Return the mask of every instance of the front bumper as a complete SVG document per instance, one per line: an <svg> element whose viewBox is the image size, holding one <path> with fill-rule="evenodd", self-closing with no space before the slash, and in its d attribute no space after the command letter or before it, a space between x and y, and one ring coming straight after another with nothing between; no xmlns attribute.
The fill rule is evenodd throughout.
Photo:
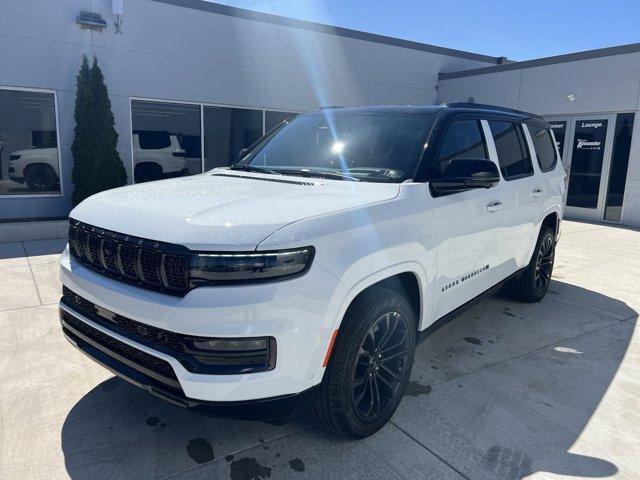
<svg viewBox="0 0 640 480"><path fill-rule="evenodd" d="M114 366L104 358L105 352L98 354L95 345L63 325L67 337L83 351L121 376L166 399L175 398L186 406L213 403L215 407L230 403L280 400L290 397L292 402L295 395L309 396L307 392L320 383L324 370L322 366L341 303L347 293L343 285L319 266L314 266L302 277L285 281L258 285L230 287L200 287L181 297L167 295L125 284L85 268L69 256L67 248L61 258L61 278L63 284L78 295L99 306L143 324L184 335L224 338L273 337L277 343L277 359L274 369L262 372L224 375L200 374L190 371L174 356L137 342L93 321L62 302L60 308L94 329L111 338L168 364L178 385L159 384L139 379L139 373L132 373L126 363Z"/></svg>
<svg viewBox="0 0 640 480"><path fill-rule="evenodd" d="M300 393L256 400L229 402L215 402L192 399L186 396L176 381L157 374L143 366L139 362L125 356L115 348L110 348L92 338L69 322L69 313L61 307L60 312L60 319L64 335L70 343L83 353L113 373L136 386L145 390L155 396L175 405L209 416L234 418L251 420L260 419L274 419L288 416L303 409L311 404L316 397L319 387L312 387L305 391Z"/></svg>

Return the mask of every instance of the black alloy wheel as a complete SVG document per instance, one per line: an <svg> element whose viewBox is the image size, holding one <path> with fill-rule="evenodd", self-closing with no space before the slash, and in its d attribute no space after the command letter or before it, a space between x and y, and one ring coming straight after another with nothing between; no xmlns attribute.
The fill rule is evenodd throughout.
<svg viewBox="0 0 640 480"><path fill-rule="evenodd" d="M417 311L409 302L410 297L401 282L390 280L382 284L369 287L352 302L343 319L322 381L317 399L311 409L311 413L322 426L345 437L363 438L373 434L385 425L392 416L400 403L408 384L414 359L417 336Z"/></svg>
<svg viewBox="0 0 640 480"><path fill-rule="evenodd" d="M510 281L505 287L505 291L515 299L527 302L536 302L541 300L545 295L550 285L553 270L555 255L555 233L548 225L543 225L539 234L537 242L530 261L526 268L515 278Z"/></svg>
<svg viewBox="0 0 640 480"><path fill-rule="evenodd" d="M406 368L409 364L408 360L410 349L407 320L397 310L385 314L376 320L364 337L355 363L352 384L352 399L354 411L357 417L364 422L374 421L387 414L395 399L403 383Z"/></svg>
<svg viewBox="0 0 640 480"><path fill-rule="evenodd" d="M540 245L537 253L535 273L535 285L537 290L546 290L550 281L554 259L554 242L553 237L548 235L544 237Z"/></svg>

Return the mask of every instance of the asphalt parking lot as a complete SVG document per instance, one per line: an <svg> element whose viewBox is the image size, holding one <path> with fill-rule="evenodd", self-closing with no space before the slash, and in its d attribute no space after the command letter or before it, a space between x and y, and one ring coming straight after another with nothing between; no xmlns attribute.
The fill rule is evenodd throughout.
<svg viewBox="0 0 640 480"><path fill-rule="evenodd" d="M64 339L59 328L56 305L60 290L57 262L64 240L0 243L0 479L178 478L247 480L252 479L310 478L455 479L640 478L640 337L637 326L640 309L640 232L622 228L564 221L550 293L538 304L520 304L498 296L484 301L436 333L418 348L411 386L392 422L377 434L363 441L344 441L324 432L303 414L283 424L223 420L201 417L166 404L118 379L73 349Z"/></svg>

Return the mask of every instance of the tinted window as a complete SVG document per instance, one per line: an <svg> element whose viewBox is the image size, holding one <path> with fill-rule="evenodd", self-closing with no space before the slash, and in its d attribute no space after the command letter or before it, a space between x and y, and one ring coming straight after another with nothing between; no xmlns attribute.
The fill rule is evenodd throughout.
<svg viewBox="0 0 640 480"><path fill-rule="evenodd" d="M138 134L139 148L133 148L135 182L140 182L200 173L202 169L200 133L200 106L196 105L165 103L134 100L132 104L132 131Z"/></svg>
<svg viewBox="0 0 640 480"><path fill-rule="evenodd" d="M33 148L57 148L57 132L54 130L32 130L32 144Z"/></svg>
<svg viewBox="0 0 640 480"><path fill-rule="evenodd" d="M488 155L487 150L479 121L475 120L461 120L450 125L443 139L438 156L439 170L441 173L445 165L454 158L463 158L467 159L471 158L488 159Z"/></svg>
<svg viewBox="0 0 640 480"><path fill-rule="evenodd" d="M242 164L248 163L278 171L313 170L330 173L343 173L365 181L382 182L400 182L412 176L423 149L426 136L433 121L433 116L416 114L406 115L387 113L365 113L336 110L325 110L298 116L276 133L267 137L244 158Z"/></svg>
<svg viewBox="0 0 640 480"><path fill-rule="evenodd" d="M262 136L263 122L263 112L259 110L240 109L217 107L204 107L205 166L205 171L217 167L228 166L237 162L240 150L251 145Z"/></svg>
<svg viewBox="0 0 640 480"><path fill-rule="evenodd" d="M511 122L493 121L489 121L489 125L492 133L498 157L500 167L503 177L508 180L530 175L533 173L533 169L526 142L521 126Z"/></svg>
<svg viewBox="0 0 640 480"><path fill-rule="evenodd" d="M598 202L608 125L608 119L595 119L591 120L577 120L575 124L572 156L566 202L567 206L596 209Z"/></svg>
<svg viewBox="0 0 640 480"><path fill-rule="evenodd" d="M289 119L297 115L297 113L289 112L265 111L265 132L269 132L270 130L284 121Z"/></svg>
<svg viewBox="0 0 640 480"><path fill-rule="evenodd" d="M140 149L149 150L168 148L171 144L170 136L168 132L141 131L142 132L133 132L138 136L138 140Z"/></svg>
<svg viewBox="0 0 640 480"><path fill-rule="evenodd" d="M550 125L555 137L557 146L561 157L563 156L565 135L566 131L566 121L554 121L550 120Z"/></svg>
<svg viewBox="0 0 640 480"><path fill-rule="evenodd" d="M51 194L60 192L59 164L57 140L55 102L53 93L36 92L0 89L0 195Z"/></svg>
<svg viewBox="0 0 640 480"><path fill-rule="evenodd" d="M634 120L634 113L623 113L616 116L616 124L613 142L613 150L610 170L605 212L604 218L607 220L617 221L621 220L622 207L626 181Z"/></svg>
<svg viewBox="0 0 640 480"><path fill-rule="evenodd" d="M555 166L556 162L556 152L551 135L549 130L543 128L528 126L540 168L544 172L552 170Z"/></svg>

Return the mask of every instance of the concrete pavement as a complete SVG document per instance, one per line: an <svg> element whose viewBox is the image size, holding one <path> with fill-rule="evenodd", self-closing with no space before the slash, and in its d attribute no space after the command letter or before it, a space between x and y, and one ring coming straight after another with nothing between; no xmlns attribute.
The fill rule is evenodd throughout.
<svg viewBox="0 0 640 480"><path fill-rule="evenodd" d="M119 380L68 345L60 333L56 305L60 290L56 262L64 240L0 243L0 479L48 478L98 479L111 478L278 479L282 478L481 479L613 478L634 479L640 478L640 335L636 332L640 307L640 231L564 221L550 293L540 304L521 304L499 296L484 301L430 337L418 350L411 387L391 423L376 435L362 441L344 441L323 432L304 414L284 424L210 419L175 408Z"/></svg>

